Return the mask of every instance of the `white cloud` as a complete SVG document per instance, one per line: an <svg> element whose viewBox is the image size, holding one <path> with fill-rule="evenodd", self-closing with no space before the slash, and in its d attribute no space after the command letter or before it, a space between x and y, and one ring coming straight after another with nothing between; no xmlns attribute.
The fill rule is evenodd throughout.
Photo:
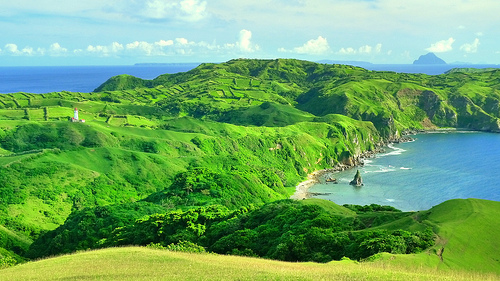
<svg viewBox="0 0 500 281"><path fill-rule="evenodd" d="M142 8L142 11L138 14L145 18L155 20L170 20L175 19L190 22L195 22L203 19L206 15L206 8L207 4L206 1L192 0L173 1L171 0L148 0ZM132 9L136 8L136 2L133 1L130 8Z"/></svg>
<svg viewBox="0 0 500 281"><path fill-rule="evenodd" d="M185 38L177 38L173 40L162 40L155 42L137 41L130 43L126 44L126 48L125 48L129 55L135 55L158 56L164 56L177 54L182 55L192 54L193 52L192 48L202 47L207 44L203 42L196 43Z"/></svg>
<svg viewBox="0 0 500 281"><path fill-rule="evenodd" d="M20 53L16 44L8 43L10 44L6 44L4 48L5 48L6 52L9 52L13 54L17 54Z"/></svg>
<svg viewBox="0 0 500 281"><path fill-rule="evenodd" d="M48 49L43 48L39 47L35 49L35 48L28 46L21 49L15 44L11 43L5 45L3 54L6 54L16 56L43 56L47 54L51 56L58 56L66 54L68 51L68 49L63 47L57 42L50 45Z"/></svg>
<svg viewBox="0 0 500 281"><path fill-rule="evenodd" d="M138 51L138 52L143 54L147 56L151 56L151 55L155 54L155 45L154 43L150 43L143 41L137 41L130 43L126 44L126 50ZM161 46L158 46L158 48L156 48L161 50ZM160 55L157 52L156 55Z"/></svg>
<svg viewBox="0 0 500 281"><path fill-rule="evenodd" d="M366 45L359 48L359 53L364 54L370 54L372 51L372 47L368 45Z"/></svg>
<svg viewBox="0 0 500 281"><path fill-rule="evenodd" d="M327 39L319 35L317 39L312 39L310 40L302 46L294 49L295 52L301 54L309 54L316 55L323 54L327 53L330 49Z"/></svg>
<svg viewBox="0 0 500 281"><path fill-rule="evenodd" d="M365 45L360 47L357 49L351 48L353 47L341 48L338 52L338 54L342 55L346 55L365 54L363 55L372 54L377 54L381 53L382 49L382 45L383 44L379 43L374 47L369 45Z"/></svg>
<svg viewBox="0 0 500 281"><path fill-rule="evenodd" d="M189 43L189 41L185 38L177 38L176 37L175 42L181 45L188 45Z"/></svg>
<svg viewBox="0 0 500 281"><path fill-rule="evenodd" d="M165 41L166 40L161 40L157 42L155 42L155 45L163 47L170 46L174 44L173 40L169 40Z"/></svg>
<svg viewBox="0 0 500 281"><path fill-rule="evenodd" d="M110 45L105 46L101 45L95 45L97 46L90 45L84 50L78 49L73 52L79 54L85 53L101 56L119 56L123 55L132 56L162 56L178 54L184 55L192 53L191 47L202 46L207 44L203 42L197 43L190 41L185 38L177 38L174 40L160 40L155 42L139 41L135 41L124 45L115 41Z"/></svg>
<svg viewBox="0 0 500 281"><path fill-rule="evenodd" d="M116 52L124 49L123 45L117 42L113 42L111 45L111 50L114 52Z"/></svg>
<svg viewBox="0 0 500 281"><path fill-rule="evenodd" d="M239 38L239 42L235 45L239 46L239 47L241 51L246 53L253 52L260 49L261 48L257 45L253 44L251 41L252 36L252 32L244 29L240 31Z"/></svg>
<svg viewBox="0 0 500 281"><path fill-rule="evenodd" d="M442 40L437 42L433 44L428 48L424 49L430 52L438 53L451 51L453 49L452 46L452 45L455 41L456 40L451 37L450 38L446 40Z"/></svg>
<svg viewBox="0 0 500 281"><path fill-rule="evenodd" d="M66 54L68 51L68 49L66 48L61 47L59 43L58 44L57 42L50 45L49 50L50 55L54 56L58 56ZM41 49L38 50L42 51Z"/></svg>
<svg viewBox="0 0 500 281"><path fill-rule="evenodd" d="M123 50L124 50L124 46L118 42L114 42L107 46L100 45L92 46L94 45L89 45L85 50L89 53L96 54L102 56L108 56L115 55L119 52ZM79 49L78 49L73 52L77 53L81 53L83 51Z"/></svg>
<svg viewBox="0 0 500 281"><path fill-rule="evenodd" d="M16 56L31 56L39 54L43 53L39 47L38 50L34 50L34 48L27 46L22 49L19 49L17 45L12 43L9 43L4 46L4 51L8 54Z"/></svg>
<svg viewBox="0 0 500 281"><path fill-rule="evenodd" d="M476 38L473 43L468 44L470 43L463 44L459 49L467 53L476 53L480 44L479 40L480 39Z"/></svg>
<svg viewBox="0 0 500 281"><path fill-rule="evenodd" d="M325 54L329 52L330 51L330 47L328 43L327 39L319 35L317 39L312 39L308 41L303 45L299 47L295 47L294 49L290 50L288 50L284 48L279 48L278 51L281 52L287 52L300 54L317 55Z"/></svg>
<svg viewBox="0 0 500 281"><path fill-rule="evenodd" d="M151 1L147 1L145 4L144 10L143 11L143 15L149 18L155 19L159 19L167 17L174 8L176 4L170 2L158 0L155 0Z"/></svg>
<svg viewBox="0 0 500 281"><path fill-rule="evenodd" d="M21 50L21 54L31 56L35 54L35 52L33 48L31 47L26 47Z"/></svg>
<svg viewBox="0 0 500 281"><path fill-rule="evenodd" d="M198 0L185 0L180 2L180 9L183 13L183 18L188 21L198 21L204 18L205 17L206 5L206 1L199 2Z"/></svg>
<svg viewBox="0 0 500 281"><path fill-rule="evenodd" d="M84 48L76 48L71 51L57 43L53 43L47 48L37 48L27 47L20 49L17 45L12 43L6 44L1 53L2 55L19 56L30 56L34 55L41 56L74 56L83 57L87 56L100 57L119 57L166 56L177 56L175 55L187 56L198 55L202 57L227 56L236 56L242 53L249 53L258 51L261 48L256 44L252 42L252 32L244 29L239 32L239 38L236 42L219 45L214 42L211 44L203 41L195 42L182 37L166 40L164 39L152 42L144 41L135 41L127 43L112 42L110 45L88 45Z"/></svg>
<svg viewBox="0 0 500 281"><path fill-rule="evenodd" d="M484 35L484 33L482 32L478 32L477 31L476 36L480 37Z"/></svg>
<svg viewBox="0 0 500 281"><path fill-rule="evenodd" d="M346 55L356 54L356 50L350 47L346 48L342 48L339 50L339 54Z"/></svg>

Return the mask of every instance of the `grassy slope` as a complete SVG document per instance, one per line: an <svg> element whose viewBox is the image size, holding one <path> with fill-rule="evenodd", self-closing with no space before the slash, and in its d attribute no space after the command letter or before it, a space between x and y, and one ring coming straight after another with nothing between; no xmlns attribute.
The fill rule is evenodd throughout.
<svg viewBox="0 0 500 281"><path fill-rule="evenodd" d="M500 241L497 236L500 225L498 218L500 211L500 202L477 199L454 199L442 203L426 211L419 211L410 216L376 227L383 229L395 229L422 230L430 226L438 236L436 245L427 251L418 254L404 255L397 255L383 254L374 258L380 262L400 266L406 266L410 268L419 267L425 267L447 271L462 270L484 272L494 272L500 276ZM333 204L318 201L306 200L310 204L319 204L325 208L329 208L338 213L342 213L346 210L341 207L332 207Z"/></svg>
<svg viewBox="0 0 500 281"><path fill-rule="evenodd" d="M132 247L134 248L112 248L96 251L85 252L33 262L6 269L0 271L0 280L59 280L63 279L80 280L98 279L103 280L496 280L497 275L465 272L442 272L425 268L409 268L381 263L357 263L350 261L331 262L327 264L305 263L290 263L251 258L205 254L193 254Z"/></svg>
<svg viewBox="0 0 500 281"><path fill-rule="evenodd" d="M17 227L37 231L52 230L62 223L72 210L86 206L122 203L141 199L152 193L165 189L176 174L184 171L191 161L207 158L206 163L232 156L234 152L231 147L237 147L239 156L248 159L258 167L271 166L286 172L288 191L293 190L294 184L302 179L306 172L329 167L337 161L335 153L347 150L358 152L370 148L369 139L376 138L376 132L370 123L356 121L346 117L339 116L320 122L301 122L294 125L282 127L247 127L211 121L203 121L189 117L168 120L171 130L153 130L146 128L112 126L100 121L89 122L85 125L81 124L70 124L64 121L30 122L47 126L59 126L77 129L86 129L98 132L106 146L100 147L79 147L75 149L56 151L49 149L42 151L0 158L0 163L6 165L19 164L3 171L13 177L21 172L26 174L21 181L11 182L5 187L13 189L20 187L26 196L18 202L11 204L3 210L7 217L15 218ZM278 144L291 153L296 153L298 164L281 159L281 150L271 151L270 148L276 148ZM157 144L157 153L142 152L136 143L147 142ZM42 174L38 175L33 172L38 166L49 167L57 167L50 175ZM289 196L288 192L277 194L269 192L278 200ZM359 147L355 146L348 140L353 137L358 137ZM93 182L104 177L104 182L111 182L95 186ZM294 165L300 165L299 172L291 172ZM201 142L197 147L193 142L195 138ZM344 137L339 129L351 135ZM39 199L42 189L45 197Z"/></svg>
<svg viewBox="0 0 500 281"><path fill-rule="evenodd" d="M429 210L429 215L428 220L438 225L438 233L442 240L439 242L438 246L442 246L444 250L442 254L443 260L441 267L458 268L470 270L493 271L500 273L500 241L497 236L500 225L498 219L498 214L500 214L500 202L473 199L463 200L457 199L445 202ZM453 208L452 212L448 211Z"/></svg>
<svg viewBox="0 0 500 281"><path fill-rule="evenodd" d="M330 280L332 275L343 280L404 280L496 280L500 278L499 245L497 234L500 224L496 219L500 213L500 202L475 199L458 199L444 202L426 211L404 214L404 217L388 224L382 224L375 228L384 229L423 229L431 225L438 234L437 245L421 253L408 255L378 254L371 258L371 262L354 263L346 262L332 262L327 264L303 263L283 263L274 261L215 255L206 255L194 256L182 253L158 252L142 248L132 248L112 249L66 256L20 266L0 272L0 277L17 276L25 276L42 271L45 266L53 271L62 272L60 277L79 276L79 269L67 268L69 266L87 265L92 259L104 259L93 263L106 268L113 264L113 273L109 275L102 275L106 269L94 268L94 277L116 279L139 276L146 278L170 278L171 276L161 276L158 269L180 273L174 277L188 280L194 277L201 280L226 278L232 280L236 276L245 279L279 279ZM317 199L299 201L307 205L317 205L331 213L346 216L355 216L354 212L329 201ZM129 261L133 256L136 263ZM122 272L121 267L130 269ZM212 268L217 268L214 273Z"/></svg>
<svg viewBox="0 0 500 281"><path fill-rule="evenodd" d="M476 199L457 199L444 202L426 211L417 212L413 217L413 221L405 219L383 227L396 229L403 228L417 228L421 225L431 225L438 236L437 243L430 251L424 253L409 255L383 255L379 258L388 264L404 265L410 267L421 266L444 270L472 270L480 272L494 272L500 275L500 241L497 236L500 225L498 218L500 211L500 202Z"/></svg>

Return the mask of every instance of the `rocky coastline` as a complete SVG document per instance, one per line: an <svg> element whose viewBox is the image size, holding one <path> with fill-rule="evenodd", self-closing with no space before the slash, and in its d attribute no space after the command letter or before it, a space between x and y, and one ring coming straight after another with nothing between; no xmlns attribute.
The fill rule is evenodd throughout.
<svg viewBox="0 0 500 281"><path fill-rule="evenodd" d="M296 187L295 193L289 199L301 200L309 198L315 195L307 191L314 185L320 183L320 178L324 175L330 173L344 171L351 168L364 165L364 159L371 158L375 156L376 154L385 152L384 146L385 147L390 144L408 142L415 140L409 135L413 135L422 131L407 131L403 133L401 137L392 139L387 142L382 143L376 146L374 150L364 152L357 156L352 157L347 159L342 162L338 163L333 167L328 169L319 170L312 173L308 175L307 180L299 183Z"/></svg>

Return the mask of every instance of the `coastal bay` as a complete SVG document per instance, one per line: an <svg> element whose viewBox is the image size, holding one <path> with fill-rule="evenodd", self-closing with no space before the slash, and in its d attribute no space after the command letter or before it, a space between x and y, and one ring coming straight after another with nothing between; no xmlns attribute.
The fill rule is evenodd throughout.
<svg viewBox="0 0 500 281"><path fill-rule="evenodd" d="M500 162L496 157L500 152L500 134L472 132L435 132L416 135L414 142L394 144L387 147L386 152L377 154L374 158L365 159L365 165L339 172L331 173L331 177L337 178L338 184L325 183L323 175L314 185L309 182L310 187L307 191L309 197L320 198L330 200L338 204L352 204L363 205L370 204L389 205L405 211L424 210L450 199L461 198L475 198L500 201L500 188L498 184L500 177L496 172L500 169ZM358 168L361 172L365 186L361 187L355 187L348 185Z"/></svg>

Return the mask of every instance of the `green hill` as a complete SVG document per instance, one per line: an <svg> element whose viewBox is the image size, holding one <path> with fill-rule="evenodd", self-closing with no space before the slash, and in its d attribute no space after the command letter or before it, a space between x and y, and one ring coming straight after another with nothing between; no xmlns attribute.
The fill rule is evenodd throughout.
<svg viewBox="0 0 500 281"><path fill-rule="evenodd" d="M497 256L500 251L500 241L493 237L499 226L498 224L497 215L500 211L500 206L499 202L474 199L462 200L457 199L445 202L429 210L428 213L423 215L422 219L424 219L436 224L437 229L437 233L441 238L438 242L437 247L441 246L440 253L442 264L440 267L446 267L454 269L479 270L486 272L495 272L500 274L500 258ZM429 215L426 219L425 215Z"/></svg>
<svg viewBox="0 0 500 281"><path fill-rule="evenodd" d="M290 261L309 261L326 262L347 257L353 260L375 261L397 267L424 268L445 271L473 271L500 274L499 249L495 231L500 225L495 219L499 212L500 202L475 199L458 199L445 202L425 211L404 213L387 207L372 205L361 208L357 206L339 206L329 201L314 199L297 201L289 200L272 202L258 208L249 209L245 208L235 211L213 206L182 211L177 210L143 217L135 222L124 216L133 205L118 207L89 209L73 214L64 225L37 240L29 250L34 257L46 256L83 249L128 245L145 245L154 244L161 248L176 243L180 240L196 243L215 253L262 257Z"/></svg>
<svg viewBox="0 0 500 281"><path fill-rule="evenodd" d="M498 121L499 115L498 101L500 97L497 86L499 71L495 69L475 72L469 71L457 71L442 75L431 76L423 74L412 74L370 71L361 68L341 65L327 65L295 60L246 60L240 59L217 65L204 63L192 71L181 74L162 75L153 80L144 81L143 85L156 90L170 88L173 96L166 99L170 103L175 102L175 108L169 107L169 112L211 116L212 119L225 114L229 107L221 101L230 101L231 107L246 107L265 99L284 104L289 104L318 116L333 113L373 122L378 129L390 135L408 128L423 128L433 125L495 131L499 131ZM115 84L108 82L100 86L111 90ZM195 100L183 101L181 97L187 94ZM125 85L118 85L116 91L125 89ZM211 100L210 105L206 105L206 100ZM197 103L197 110L192 108Z"/></svg>
<svg viewBox="0 0 500 281"><path fill-rule="evenodd" d="M385 226L394 229L407 228L412 229L416 225L424 224L433 227L433 231L438 235L435 246L425 253L413 255L381 255L377 258L387 263L410 267L421 266L435 268L446 272L450 270L462 270L484 272L494 272L500 276L499 241L494 237L499 224L496 218L500 209L500 202L475 199L457 199L444 202L426 211L417 212L412 216L412 220L403 220Z"/></svg>
<svg viewBox="0 0 500 281"><path fill-rule="evenodd" d="M498 262L498 244L495 239L498 223L495 219L500 203L491 201L472 199L447 201L427 211L417 212L407 219L403 218L394 223L382 224L385 228L424 224L433 226L438 229L439 243L432 249L419 254L407 255L382 254L374 256L365 262L358 263L348 260L324 264L304 263L286 263L259 259L208 254L193 254L143 248L113 248L92 252L81 252L77 254L47 259L18 266L0 271L1 280L24 280L29 277L41 280L60 278L98 278L106 280L120 280L131 278L139 280L146 279L163 279L190 280L194 279L213 280L240 278L247 279L295 279L312 280L331 279L333 275L341 280L380 280L384 279L401 280L405 279L418 280L495 280L500 276ZM352 216L354 212L322 200L305 200L304 205L317 205L327 212Z"/></svg>
<svg viewBox="0 0 500 281"><path fill-rule="evenodd" d="M442 267L496 271L498 260L493 251L499 247L493 242L482 248L476 241L489 238L475 233L478 228L490 233L495 225L489 217L484 217L483 202L461 207L458 218L447 216L439 209L416 213L403 213L375 206L346 208L322 202L283 203L295 190L295 186L313 172L342 165L354 166L364 153L370 153L414 130L444 127L463 128L495 132L500 132L500 74L499 70L457 71L437 76L373 71L351 66L321 64L289 59L267 60L238 59L219 64L202 64L189 72L162 75L152 80L145 80L127 75L112 77L91 93L60 92L43 94L17 93L0 95L0 257L10 264L20 261L28 255L43 256L93 248L126 244L120 237L132 238L144 225L136 225L139 221L157 223L158 216L182 216L187 224L171 229L177 236L167 237L174 244L184 239L222 253L257 255L269 258L321 261L343 258L341 252L333 253L334 244L322 249L313 248L320 244L303 243L303 250L291 246L312 236L318 239L338 238L353 247L344 250L357 260L386 250L395 253L417 252L430 245L416 241L429 238L423 234L429 226L441 238L431 248L443 257ZM477 221L466 221L473 225L474 233L464 234L460 240L453 240L456 229L450 222L476 218L465 210L477 212ZM255 217L271 215L276 222L287 226L283 234ZM271 234L276 236L265 252L258 252L258 242ZM216 231L216 225L227 223L226 219L238 222L226 233ZM70 122L75 106L85 122ZM304 220L294 225L282 218L301 215ZM280 206L291 213L273 212L271 206ZM429 258L418 257L433 265L437 256L431 254ZM219 240L234 242L231 248L224 248ZM488 206L493 216L498 213L497 206ZM356 248L353 240L363 244L364 249ZM157 233L151 228L143 237ZM150 239L146 243L169 243ZM411 256L398 256L396 260L406 260ZM468 254L466 258L457 256L460 251ZM328 222L338 224L335 232ZM478 236L473 242L464 239Z"/></svg>
<svg viewBox="0 0 500 281"><path fill-rule="evenodd" d="M358 263L351 261L339 261L326 264L306 263L291 263L244 257L226 256L207 254L195 254L133 247L135 248L111 248L97 251L81 252L71 255L33 262L6 269L0 271L0 279L5 280L49 280L60 279L83 280L93 279L106 280L333 280L482 280L497 280L498 275L466 272L461 271L449 272L444 272L422 268L410 268L382 263Z"/></svg>

